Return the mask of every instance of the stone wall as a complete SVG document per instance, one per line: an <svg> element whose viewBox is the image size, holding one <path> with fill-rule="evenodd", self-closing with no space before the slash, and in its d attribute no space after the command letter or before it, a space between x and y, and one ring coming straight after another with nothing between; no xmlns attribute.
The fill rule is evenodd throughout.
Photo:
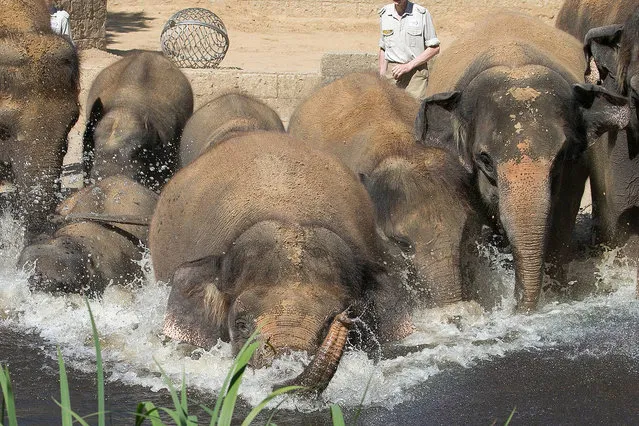
<svg viewBox="0 0 639 426"><path fill-rule="evenodd" d="M96 48L106 50L106 28L107 6L107 0L57 0L55 4L70 14L72 36L75 44L79 49Z"/></svg>

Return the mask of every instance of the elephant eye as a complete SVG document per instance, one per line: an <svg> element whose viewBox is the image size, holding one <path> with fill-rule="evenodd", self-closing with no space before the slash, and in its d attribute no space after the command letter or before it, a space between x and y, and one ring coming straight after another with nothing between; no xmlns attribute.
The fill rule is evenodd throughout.
<svg viewBox="0 0 639 426"><path fill-rule="evenodd" d="M243 336L246 336L250 334L250 328L248 322L244 319L239 318L235 322L235 327L238 332Z"/></svg>
<svg viewBox="0 0 639 426"><path fill-rule="evenodd" d="M490 173L494 172L494 169L492 160L490 156L485 152L481 152L478 157L478 158L486 172Z"/></svg>

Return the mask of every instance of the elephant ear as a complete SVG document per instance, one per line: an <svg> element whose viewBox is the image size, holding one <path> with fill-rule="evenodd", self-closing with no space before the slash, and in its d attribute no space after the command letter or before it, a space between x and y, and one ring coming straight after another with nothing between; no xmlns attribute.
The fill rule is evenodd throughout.
<svg viewBox="0 0 639 426"><path fill-rule="evenodd" d="M459 119L456 113L461 97L461 92L457 91L441 93L428 97L422 101L415 122L414 131L415 139L420 143L427 146L434 146L443 148L451 152L458 154L462 165L468 170L472 172L472 162L466 148Z"/></svg>
<svg viewBox="0 0 639 426"><path fill-rule="evenodd" d="M631 113L627 98L618 95L605 89L601 86L589 84L575 84L573 87L573 95L575 100L582 111L583 116L586 127L587 137L589 144L590 144L604 134L608 132L621 130L627 127L629 123Z"/></svg>
<svg viewBox="0 0 639 426"><path fill-rule="evenodd" d="M228 341L229 337L226 325L226 319L229 307L229 302L227 297L217 286L221 264L221 258L216 256L207 256L207 257L182 264L175 272L171 281L172 288L168 299L164 322L163 332L168 337L208 349L214 345L220 339Z"/></svg>
<svg viewBox="0 0 639 426"><path fill-rule="evenodd" d="M86 120L85 131L83 135L83 168L85 179L88 179L91 170L93 166L95 143L94 138L95 130L104 113L104 107L100 98L97 98L93 104L90 112Z"/></svg>
<svg viewBox="0 0 639 426"><path fill-rule="evenodd" d="M591 61L593 61L599 75L598 82L601 83L609 79L614 80L617 75L617 54L621 37L623 33L623 25L616 24L608 26L594 28L588 31L584 38L584 51L587 67L584 73L585 81L590 81L592 78L593 71Z"/></svg>

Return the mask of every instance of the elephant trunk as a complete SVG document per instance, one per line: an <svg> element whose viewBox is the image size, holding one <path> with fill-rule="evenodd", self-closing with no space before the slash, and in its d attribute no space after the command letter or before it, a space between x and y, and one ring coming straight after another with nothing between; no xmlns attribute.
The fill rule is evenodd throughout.
<svg viewBox="0 0 639 426"><path fill-rule="evenodd" d="M335 317L323 342L317 351L311 362L300 375L286 383L286 385L301 386L318 393L322 392L328 385L337 370L340 361L343 354L349 331L352 326L353 322L348 316L345 311Z"/></svg>
<svg viewBox="0 0 639 426"><path fill-rule="evenodd" d="M454 239L443 241L439 239L435 246L429 246L429 250L424 255L429 257L428 261L419 263L428 266L421 268L419 276L425 276L429 284L430 295L433 302L436 306L444 306L456 303L462 300L462 283L461 268L460 243L459 239Z"/></svg>
<svg viewBox="0 0 639 426"><path fill-rule="evenodd" d="M519 162L511 161L497 167L499 190L499 210L500 218L512 248L515 267L515 290L517 302L517 309L530 312L536 308L541 291L549 217L551 209L551 191L550 178L551 162L546 160L532 160L525 158Z"/></svg>

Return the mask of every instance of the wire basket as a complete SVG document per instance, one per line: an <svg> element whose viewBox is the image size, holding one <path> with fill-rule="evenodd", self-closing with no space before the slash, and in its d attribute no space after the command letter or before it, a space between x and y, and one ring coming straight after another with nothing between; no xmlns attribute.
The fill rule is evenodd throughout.
<svg viewBox="0 0 639 426"><path fill-rule="evenodd" d="M161 35L161 47L164 55L174 61L179 68L216 68L224 57L229 47L229 41L226 28L220 18L212 12L203 8L188 8L180 11L171 16L163 28Z"/></svg>

